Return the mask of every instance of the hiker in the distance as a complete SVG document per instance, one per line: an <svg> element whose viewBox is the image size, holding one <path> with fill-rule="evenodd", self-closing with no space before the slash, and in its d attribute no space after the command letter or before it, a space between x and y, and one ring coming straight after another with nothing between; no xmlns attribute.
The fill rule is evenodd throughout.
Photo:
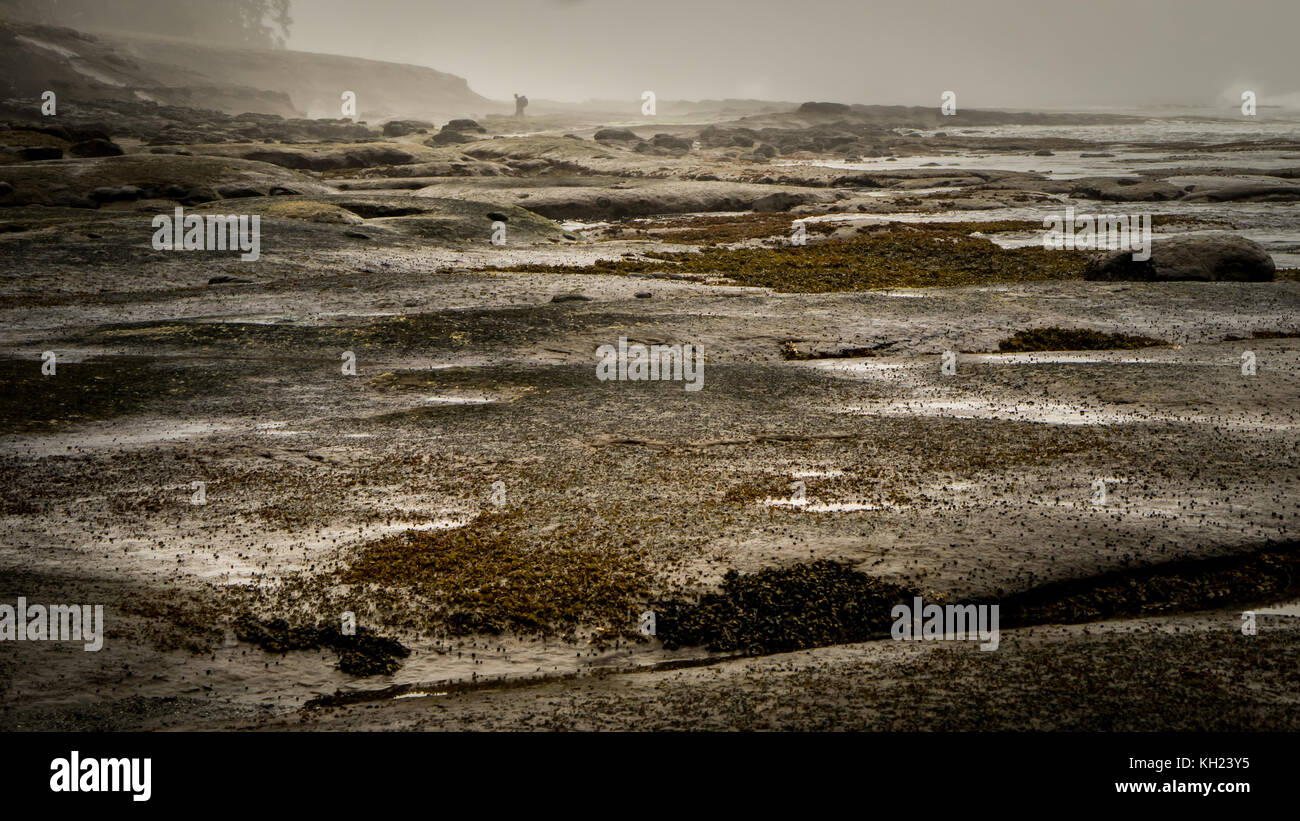
<svg viewBox="0 0 1300 821"><path fill-rule="evenodd" d="M516 107L515 116L520 117L524 117L524 109L528 104L528 100L526 96L522 96L518 94L514 94L514 96Z"/></svg>

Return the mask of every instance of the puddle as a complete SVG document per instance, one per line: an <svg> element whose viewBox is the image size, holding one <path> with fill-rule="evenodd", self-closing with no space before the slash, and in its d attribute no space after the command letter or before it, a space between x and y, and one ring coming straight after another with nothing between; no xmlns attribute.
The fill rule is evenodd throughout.
<svg viewBox="0 0 1300 821"><path fill-rule="evenodd" d="M467 525L473 518L468 515L461 516L443 516L431 521L419 522L408 522L388 524L382 526L377 529L379 535L387 535L394 532L417 531L435 531L455 529Z"/></svg>
<svg viewBox="0 0 1300 821"><path fill-rule="evenodd" d="M871 358L861 359L853 359L846 358L836 361L830 361L808 360L804 363L806 366L829 370L856 371L872 371L903 370L921 367L931 367L932 363L928 361L923 362L913 359L909 361L885 360Z"/></svg>
<svg viewBox="0 0 1300 821"><path fill-rule="evenodd" d="M423 399L425 404L484 404L496 402L496 399L484 397L429 396Z"/></svg>
<svg viewBox="0 0 1300 821"><path fill-rule="evenodd" d="M1269 606L1251 611L1258 615L1272 615L1290 617L1300 617L1300 600Z"/></svg>
<svg viewBox="0 0 1300 821"><path fill-rule="evenodd" d="M0 438L0 446L8 453L31 457L44 457L79 452L134 448L147 446L162 442L201 437L230 430L230 425L200 422L183 424L166 424L150 423L127 426L119 424L108 431L86 430L37 435L8 435Z"/></svg>
<svg viewBox="0 0 1300 821"><path fill-rule="evenodd" d="M1203 414L1164 414L1148 411L1123 411L1101 407L1091 407L1043 402L1027 403L969 400L912 400L876 405L852 406L833 410L844 413L884 416L931 416L964 419L992 419L1062 425L1103 425L1133 423L1163 423L1212 424L1218 427L1245 430L1292 430L1300 426L1294 423L1276 423L1255 419L1235 419Z"/></svg>
<svg viewBox="0 0 1300 821"><path fill-rule="evenodd" d="M785 507L798 508L808 512L817 513L832 513L870 511L886 509L887 505L874 505L863 503L836 502L826 503L803 500L779 498L769 498L762 500L761 504L770 507Z"/></svg>
<svg viewBox="0 0 1300 821"><path fill-rule="evenodd" d="M792 479L815 478L832 478L845 476L844 471L837 469L828 469L824 470L811 469L792 472L790 475Z"/></svg>
<svg viewBox="0 0 1300 821"><path fill-rule="evenodd" d="M1007 364L1147 364L1184 365L1192 364L1185 361L1177 362L1148 357L1124 357L1108 356L1095 353L1083 354L1056 353L1052 352L1040 353L1022 353L992 354L964 354L959 358L961 362Z"/></svg>

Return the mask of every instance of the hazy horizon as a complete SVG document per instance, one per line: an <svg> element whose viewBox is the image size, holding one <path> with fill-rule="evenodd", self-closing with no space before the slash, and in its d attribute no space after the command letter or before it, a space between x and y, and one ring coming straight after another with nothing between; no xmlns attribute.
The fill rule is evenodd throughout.
<svg viewBox="0 0 1300 821"><path fill-rule="evenodd" d="M823 100L884 105L936 105L941 91L954 90L962 106L1056 108L1235 105L1243 89L1255 90L1261 106L1300 107L1300 84L1289 48L1300 23L1300 3L1266 0L1228 5L1210 0L1154 0L1137 5L1119 0L1099 0L1082 8L1058 2L1027 15L1017 0L989 0L978 5L948 0L810 0L793 13L785 3L663 0L652 6L620 0L503 0L483 14L436 1L413 6L408 0L294 0L288 48L423 65L464 77L475 92L502 101L519 92L536 99L577 102L593 99L638 99L647 88L663 99Z"/></svg>

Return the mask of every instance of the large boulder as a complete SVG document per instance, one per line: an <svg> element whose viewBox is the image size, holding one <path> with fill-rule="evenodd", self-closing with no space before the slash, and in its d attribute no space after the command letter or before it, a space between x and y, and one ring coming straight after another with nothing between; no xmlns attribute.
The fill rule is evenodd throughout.
<svg viewBox="0 0 1300 821"><path fill-rule="evenodd" d="M415 133L424 133L435 128L433 123L420 120L390 120L384 124L382 133L387 137L400 137Z"/></svg>
<svg viewBox="0 0 1300 821"><path fill-rule="evenodd" d="M1115 252L1090 263L1085 274L1088 279L1161 281L1182 280L1217 281L1273 281L1276 268L1274 261L1264 248L1256 242L1236 235L1214 232L1161 239L1152 243L1150 260L1134 261L1132 251Z"/></svg>
<svg viewBox="0 0 1300 821"><path fill-rule="evenodd" d="M458 131L444 129L423 142L428 146L437 147L448 145L475 142L479 139L471 135Z"/></svg>
<svg viewBox="0 0 1300 821"><path fill-rule="evenodd" d="M474 119L452 119L440 131L424 142L425 144L434 147L456 144L474 142L481 138L474 135L486 134L486 129L479 125Z"/></svg>
<svg viewBox="0 0 1300 821"><path fill-rule="evenodd" d="M799 114L834 115L841 115L846 114L850 111L850 107L846 104L830 102L822 102L810 101L802 104L798 110Z"/></svg>
<svg viewBox="0 0 1300 821"><path fill-rule="evenodd" d="M444 130L466 132L472 132L482 134L486 134L486 129L481 126L477 121L468 118L452 119L444 126Z"/></svg>
<svg viewBox="0 0 1300 821"><path fill-rule="evenodd" d="M693 146L692 140L665 133L655 134L651 141L656 147L665 148L675 150L690 150Z"/></svg>
<svg viewBox="0 0 1300 821"><path fill-rule="evenodd" d="M594 133L593 139L599 141L638 141L642 139L629 129L609 128L602 128Z"/></svg>

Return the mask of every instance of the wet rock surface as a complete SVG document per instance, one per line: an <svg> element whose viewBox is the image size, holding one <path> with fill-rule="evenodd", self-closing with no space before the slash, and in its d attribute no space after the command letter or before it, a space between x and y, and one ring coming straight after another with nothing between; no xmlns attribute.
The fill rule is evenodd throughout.
<svg viewBox="0 0 1300 821"><path fill-rule="evenodd" d="M1090 264L1086 275L1092 279L1125 280L1186 280L1267 282L1275 278L1276 266L1272 258L1264 248L1250 239L1223 233L1207 233L1159 240L1152 244L1149 260L1135 260L1132 252L1112 254Z"/></svg>
<svg viewBox="0 0 1300 821"><path fill-rule="evenodd" d="M1030 116L972 111L959 123L926 109L821 105L613 134L605 114L546 124L523 136L513 118L448 116L386 126L144 103L71 101L55 127L6 102L0 168L0 373L2 592L106 602L112 630L102 656L20 646L18 662L0 658L7 728L279 727L287 719L318 727L1025 729L1297 728L1288 681L1297 659L1293 628L1279 615L1243 637L1237 608L1273 605L1293 595L1300 286L1288 270L1289 170L1266 166L1282 144L1221 151L1223 168L1083 168L1053 180L1051 165L1134 157L1116 142L960 134L987 124L1044 123ZM1089 281L1086 253L1043 249L1034 232L1063 207L1158 208L1152 265L1197 275ZM881 641L890 605L914 594L949 602L1004 602L1008 621L997 654L962 645ZM197 215L259 216L260 258L225 250L155 251L151 220L180 206ZM686 390L682 380L599 380L595 351L619 341L704 347L703 390ZM420 700L370 695L449 688L437 716ZM76 157L71 147L96 139L118 144L123 156ZM297 712L339 690L358 700ZM637 617L655 609L659 634L643 636ZM354 636L335 629L343 610L357 614ZM950 710L976 686L997 694ZM100 682L89 701L73 692L86 679Z"/></svg>

